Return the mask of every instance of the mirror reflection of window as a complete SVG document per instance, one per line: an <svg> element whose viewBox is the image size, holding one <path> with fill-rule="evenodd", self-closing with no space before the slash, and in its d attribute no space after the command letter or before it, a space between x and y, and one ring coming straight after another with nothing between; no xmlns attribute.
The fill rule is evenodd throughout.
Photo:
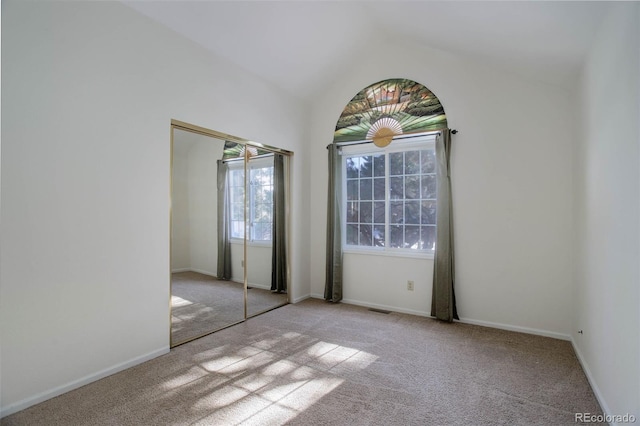
<svg viewBox="0 0 640 426"><path fill-rule="evenodd" d="M247 194L247 203L249 223L248 242L270 243L272 238L273 184L273 155L264 158L252 159L248 165L249 175ZM244 198L245 194L244 167L243 162L234 162L229 165L231 204L231 237L235 239L244 239Z"/></svg>

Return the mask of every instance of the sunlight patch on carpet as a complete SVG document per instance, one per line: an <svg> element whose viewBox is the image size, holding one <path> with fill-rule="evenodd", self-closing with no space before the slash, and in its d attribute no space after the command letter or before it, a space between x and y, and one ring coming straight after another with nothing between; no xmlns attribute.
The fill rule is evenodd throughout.
<svg viewBox="0 0 640 426"><path fill-rule="evenodd" d="M200 413L207 412L206 416L201 419L205 422L222 422L231 415L235 420L233 424L282 424L292 420L298 415L309 408L342 384L345 380L329 371L338 366L350 369L364 369L377 360L377 356L357 349L322 341L303 346L299 350L283 359L281 354L263 349L267 347L274 348L308 336L297 333L286 333L280 336L261 340L237 350L233 355L226 354L200 361L200 366L207 371L225 375L228 379L213 390L202 396L192 408ZM305 364L301 361L312 361L311 366Z"/></svg>
<svg viewBox="0 0 640 426"><path fill-rule="evenodd" d="M175 308L175 307L186 306L193 304L193 302L178 296L172 295L171 298L171 306Z"/></svg>

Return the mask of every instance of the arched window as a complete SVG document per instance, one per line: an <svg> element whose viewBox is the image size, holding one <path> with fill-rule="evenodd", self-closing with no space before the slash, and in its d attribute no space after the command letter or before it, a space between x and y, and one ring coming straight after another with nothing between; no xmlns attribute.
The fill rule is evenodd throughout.
<svg viewBox="0 0 640 426"><path fill-rule="evenodd" d="M438 98L426 87L409 79L389 79L378 82L367 87L354 96L344 109L337 123L334 135L334 143L353 141L372 140L379 146L386 146L395 136L416 133L421 133L448 128L444 109Z"/></svg>
<svg viewBox="0 0 640 426"><path fill-rule="evenodd" d="M348 103L338 121L334 136L334 144L340 146L341 189L342 229L342 245L345 250L416 254L428 255L434 251L436 234L436 176L435 135L426 132L447 128L446 114L438 98L425 86L408 79L390 79L373 84L362 90ZM390 145L393 139L401 140Z"/></svg>

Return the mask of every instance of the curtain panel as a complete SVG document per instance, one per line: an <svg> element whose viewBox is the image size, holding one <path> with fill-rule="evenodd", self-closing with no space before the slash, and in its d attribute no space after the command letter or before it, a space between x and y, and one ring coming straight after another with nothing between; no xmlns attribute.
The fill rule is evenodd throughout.
<svg viewBox="0 0 640 426"><path fill-rule="evenodd" d="M324 297L326 301L339 302L342 298L342 240L340 211L342 186L341 179L341 164L339 154L339 148L334 144L328 145L328 183L327 216L326 255L326 263L325 290Z"/></svg>
<svg viewBox="0 0 640 426"><path fill-rule="evenodd" d="M231 255L230 232L230 218L231 214L230 197L227 181L229 166L221 160L217 160L217 221L218 243L217 275L219 279L227 280L231 279Z"/></svg>
<svg viewBox="0 0 640 426"><path fill-rule="evenodd" d="M436 227L436 241L434 258L431 315L440 320L451 322L458 317L455 300L454 285L455 280L454 267L453 215L450 173L451 130L446 128L436 139L435 147L436 155L437 196Z"/></svg>
<svg viewBox="0 0 640 426"><path fill-rule="evenodd" d="M285 215L285 194L284 157L279 154L274 154L274 184L272 230L272 271L271 290L279 293L287 291L287 258L286 254L287 250L286 242Z"/></svg>

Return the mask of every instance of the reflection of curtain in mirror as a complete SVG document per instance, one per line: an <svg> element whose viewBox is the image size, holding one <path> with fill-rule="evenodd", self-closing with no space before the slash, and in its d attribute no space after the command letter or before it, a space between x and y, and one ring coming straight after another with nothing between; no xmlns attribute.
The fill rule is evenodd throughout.
<svg viewBox="0 0 640 426"><path fill-rule="evenodd" d="M285 196L284 173L284 156L275 153L274 158L274 173L273 177L274 181L273 209L272 222L272 275L271 290L278 292L286 292L287 288L287 269L286 246L285 213Z"/></svg>
<svg viewBox="0 0 640 426"><path fill-rule="evenodd" d="M218 251L217 274L219 279L227 280L231 279L231 255L230 232L230 216L231 208L229 200L230 196L227 183L228 171L228 165L221 160L217 160L217 186L218 196L217 209Z"/></svg>

